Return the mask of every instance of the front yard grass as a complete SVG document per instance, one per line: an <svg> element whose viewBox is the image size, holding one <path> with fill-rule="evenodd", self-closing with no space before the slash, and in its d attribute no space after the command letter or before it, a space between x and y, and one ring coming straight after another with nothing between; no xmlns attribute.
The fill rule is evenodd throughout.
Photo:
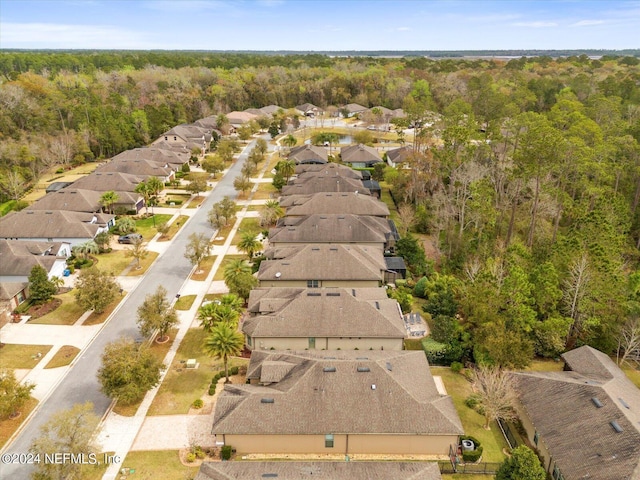
<svg viewBox="0 0 640 480"><path fill-rule="evenodd" d="M0 448L2 448L9 439L20 426L24 420L28 417L32 410L37 406L38 402L34 397L30 397L20 409L20 414L17 418L11 419L7 419L0 421Z"/></svg>
<svg viewBox="0 0 640 480"><path fill-rule="evenodd" d="M491 430L484 429L484 417L465 405L464 401L472 392L471 383L461 374L453 373L449 367L439 367L431 366L431 371L434 376L441 376L448 394L452 397L453 401L462 423L466 435L470 435L475 437L482 443L483 447L482 461L487 462L502 462L505 457L501 450L507 447L506 442L496 422L491 422Z"/></svg>
<svg viewBox="0 0 640 480"><path fill-rule="evenodd" d="M43 316L29 321L29 324L65 325L73 325L85 312L85 310L78 306L75 301L73 289L71 291L54 296L62 301L62 303L58 308Z"/></svg>
<svg viewBox="0 0 640 480"><path fill-rule="evenodd" d="M49 362L44 368L47 369L60 367L69 365L80 351L81 350L76 347L68 345L64 345L58 350Z"/></svg>
<svg viewBox="0 0 640 480"><path fill-rule="evenodd" d="M194 302L196 298L196 295L182 295L176 302L174 305L175 310L185 311L190 309Z"/></svg>
<svg viewBox="0 0 640 480"><path fill-rule="evenodd" d="M153 356L163 362L174 340L178 330L178 329L173 328L168 333L170 340L164 343L159 344L154 340L151 344L150 348ZM124 416L134 416L144 398L144 395L139 401L129 405L125 405L116 403L113 411L118 414Z"/></svg>
<svg viewBox="0 0 640 480"><path fill-rule="evenodd" d="M224 280L224 269L227 263L235 259L247 259L246 255L226 255L214 275L213 281L217 281Z"/></svg>
<svg viewBox="0 0 640 480"><path fill-rule="evenodd" d="M144 218L140 218L135 221L136 227L136 232L142 235L145 241L149 241L154 237L157 232L155 226L168 222L173 216L169 214L156 214L153 216L146 217Z"/></svg>
<svg viewBox="0 0 640 480"><path fill-rule="evenodd" d="M260 219L253 217L246 217L242 219L238 229L232 240L231 244L234 245L238 244L242 238L242 234L249 232L253 233L254 235L258 235L263 229L260 225Z"/></svg>
<svg viewBox="0 0 640 480"><path fill-rule="evenodd" d="M89 326L99 324L104 322L111 314L120 302L127 292L123 291L121 295L116 297L114 301L105 308L104 312L97 314L99 313L92 312L85 320L82 324L84 326Z"/></svg>
<svg viewBox="0 0 640 480"><path fill-rule="evenodd" d="M199 207L204 201L208 197L201 195L197 196L194 196L188 204L187 207L191 209Z"/></svg>
<svg viewBox="0 0 640 480"><path fill-rule="evenodd" d="M129 452L122 463L122 468L131 469L135 470L135 474L130 478L149 479L181 480L195 477L198 471L198 466L186 466L181 463L178 450L167 450L163 451L137 451Z"/></svg>
<svg viewBox="0 0 640 480"><path fill-rule="evenodd" d="M234 222L229 224L229 225L223 227L217 231L213 241L212 242L213 245L223 245L232 228L235 221Z"/></svg>
<svg viewBox="0 0 640 480"><path fill-rule="evenodd" d="M279 193L277 189L270 183L259 183L256 191L253 195L252 199L254 200L273 199L277 197Z"/></svg>
<svg viewBox="0 0 640 480"><path fill-rule="evenodd" d="M134 266L130 270L127 275L130 276L136 276L143 275L155 260L159 254L156 252L149 251L146 257L140 261L140 269L137 268L135 259L132 260Z"/></svg>
<svg viewBox="0 0 640 480"><path fill-rule="evenodd" d="M201 328L192 328L187 332L178 349L172 365L167 373L149 410L148 415L187 414L192 403L206 392L213 376L224 368L222 361L208 356L204 352L202 346L208 334ZM185 362L190 359L195 359L199 365L197 369L185 369ZM236 365L246 364L246 360L233 358L229 362L229 367Z"/></svg>
<svg viewBox="0 0 640 480"><path fill-rule="evenodd" d="M131 258L125 256L125 250L119 250L115 249L110 252L100 254L96 256L97 260L96 267L101 271L115 275L119 275L131 262Z"/></svg>
<svg viewBox="0 0 640 480"><path fill-rule="evenodd" d="M216 255L211 255L206 257L202 260L198 269L191 275L191 279L197 281L202 281L206 280L217 257Z"/></svg>
<svg viewBox="0 0 640 480"><path fill-rule="evenodd" d="M169 226L169 230L166 235L162 236L157 239L158 242L165 241L170 241L176 234L185 223L188 220L189 216L185 215L181 215Z"/></svg>
<svg viewBox="0 0 640 480"><path fill-rule="evenodd" d="M16 369L31 369L35 367L48 352L52 347L52 345L35 345L13 344L4 344L0 349L0 364L3 368Z"/></svg>

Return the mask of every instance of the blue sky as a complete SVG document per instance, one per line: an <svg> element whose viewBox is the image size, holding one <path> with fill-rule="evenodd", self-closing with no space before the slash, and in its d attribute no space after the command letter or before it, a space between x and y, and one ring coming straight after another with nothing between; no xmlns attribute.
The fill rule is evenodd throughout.
<svg viewBox="0 0 640 480"><path fill-rule="evenodd" d="M482 49L571 49L586 48L619 49L640 47L640 1L609 1L548 0L544 1L418 0L335 0L331 1L295 0L0 0L0 48L175 49L224 50L473 50Z"/></svg>

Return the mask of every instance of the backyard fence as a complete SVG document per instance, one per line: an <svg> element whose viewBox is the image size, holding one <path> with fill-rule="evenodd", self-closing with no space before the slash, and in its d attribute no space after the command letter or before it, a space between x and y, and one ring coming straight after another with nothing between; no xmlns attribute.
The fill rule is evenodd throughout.
<svg viewBox="0 0 640 480"><path fill-rule="evenodd" d="M501 464L499 463L482 462L478 463L452 464L450 461L439 461L438 463L441 474L452 474L456 473L461 474L474 474L495 475Z"/></svg>

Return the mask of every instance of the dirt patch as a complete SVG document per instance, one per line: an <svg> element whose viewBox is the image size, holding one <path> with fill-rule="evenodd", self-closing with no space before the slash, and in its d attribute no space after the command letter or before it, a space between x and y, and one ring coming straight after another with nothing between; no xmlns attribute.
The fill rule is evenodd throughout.
<svg viewBox="0 0 640 480"><path fill-rule="evenodd" d="M426 258L434 261L436 265L440 265L440 259L441 255L439 250L436 247L434 243L435 240L433 236L429 235L421 235L422 241L425 252Z"/></svg>
<svg viewBox="0 0 640 480"><path fill-rule="evenodd" d="M62 304L62 299L55 298L41 305L35 305L29 308L27 313L32 319L36 319L41 317L55 310Z"/></svg>

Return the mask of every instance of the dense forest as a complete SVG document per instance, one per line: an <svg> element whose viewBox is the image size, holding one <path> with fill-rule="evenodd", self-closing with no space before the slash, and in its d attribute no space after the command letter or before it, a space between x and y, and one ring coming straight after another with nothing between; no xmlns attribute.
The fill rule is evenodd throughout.
<svg viewBox="0 0 640 480"><path fill-rule="evenodd" d="M399 206L399 221L411 232L430 235L440 255L435 267L417 257L408 263L417 283L410 293L426 298L425 311L431 314L436 340L445 345L449 359L482 358L506 366L525 366L534 355L554 357L567 348L586 343L613 354L624 329L640 316L640 208L640 60L631 56L605 56L596 60L586 56L518 58L512 60L357 57L337 58L321 55L260 55L195 52L58 52L1 52L0 57L0 187L4 199L19 198L25 188L47 169L104 158L151 141L172 126L214 114L274 104L287 108L307 102L323 107L351 103L404 109L410 122L419 125L410 170L385 169L384 178ZM408 232L399 247L410 253L414 236Z"/></svg>

